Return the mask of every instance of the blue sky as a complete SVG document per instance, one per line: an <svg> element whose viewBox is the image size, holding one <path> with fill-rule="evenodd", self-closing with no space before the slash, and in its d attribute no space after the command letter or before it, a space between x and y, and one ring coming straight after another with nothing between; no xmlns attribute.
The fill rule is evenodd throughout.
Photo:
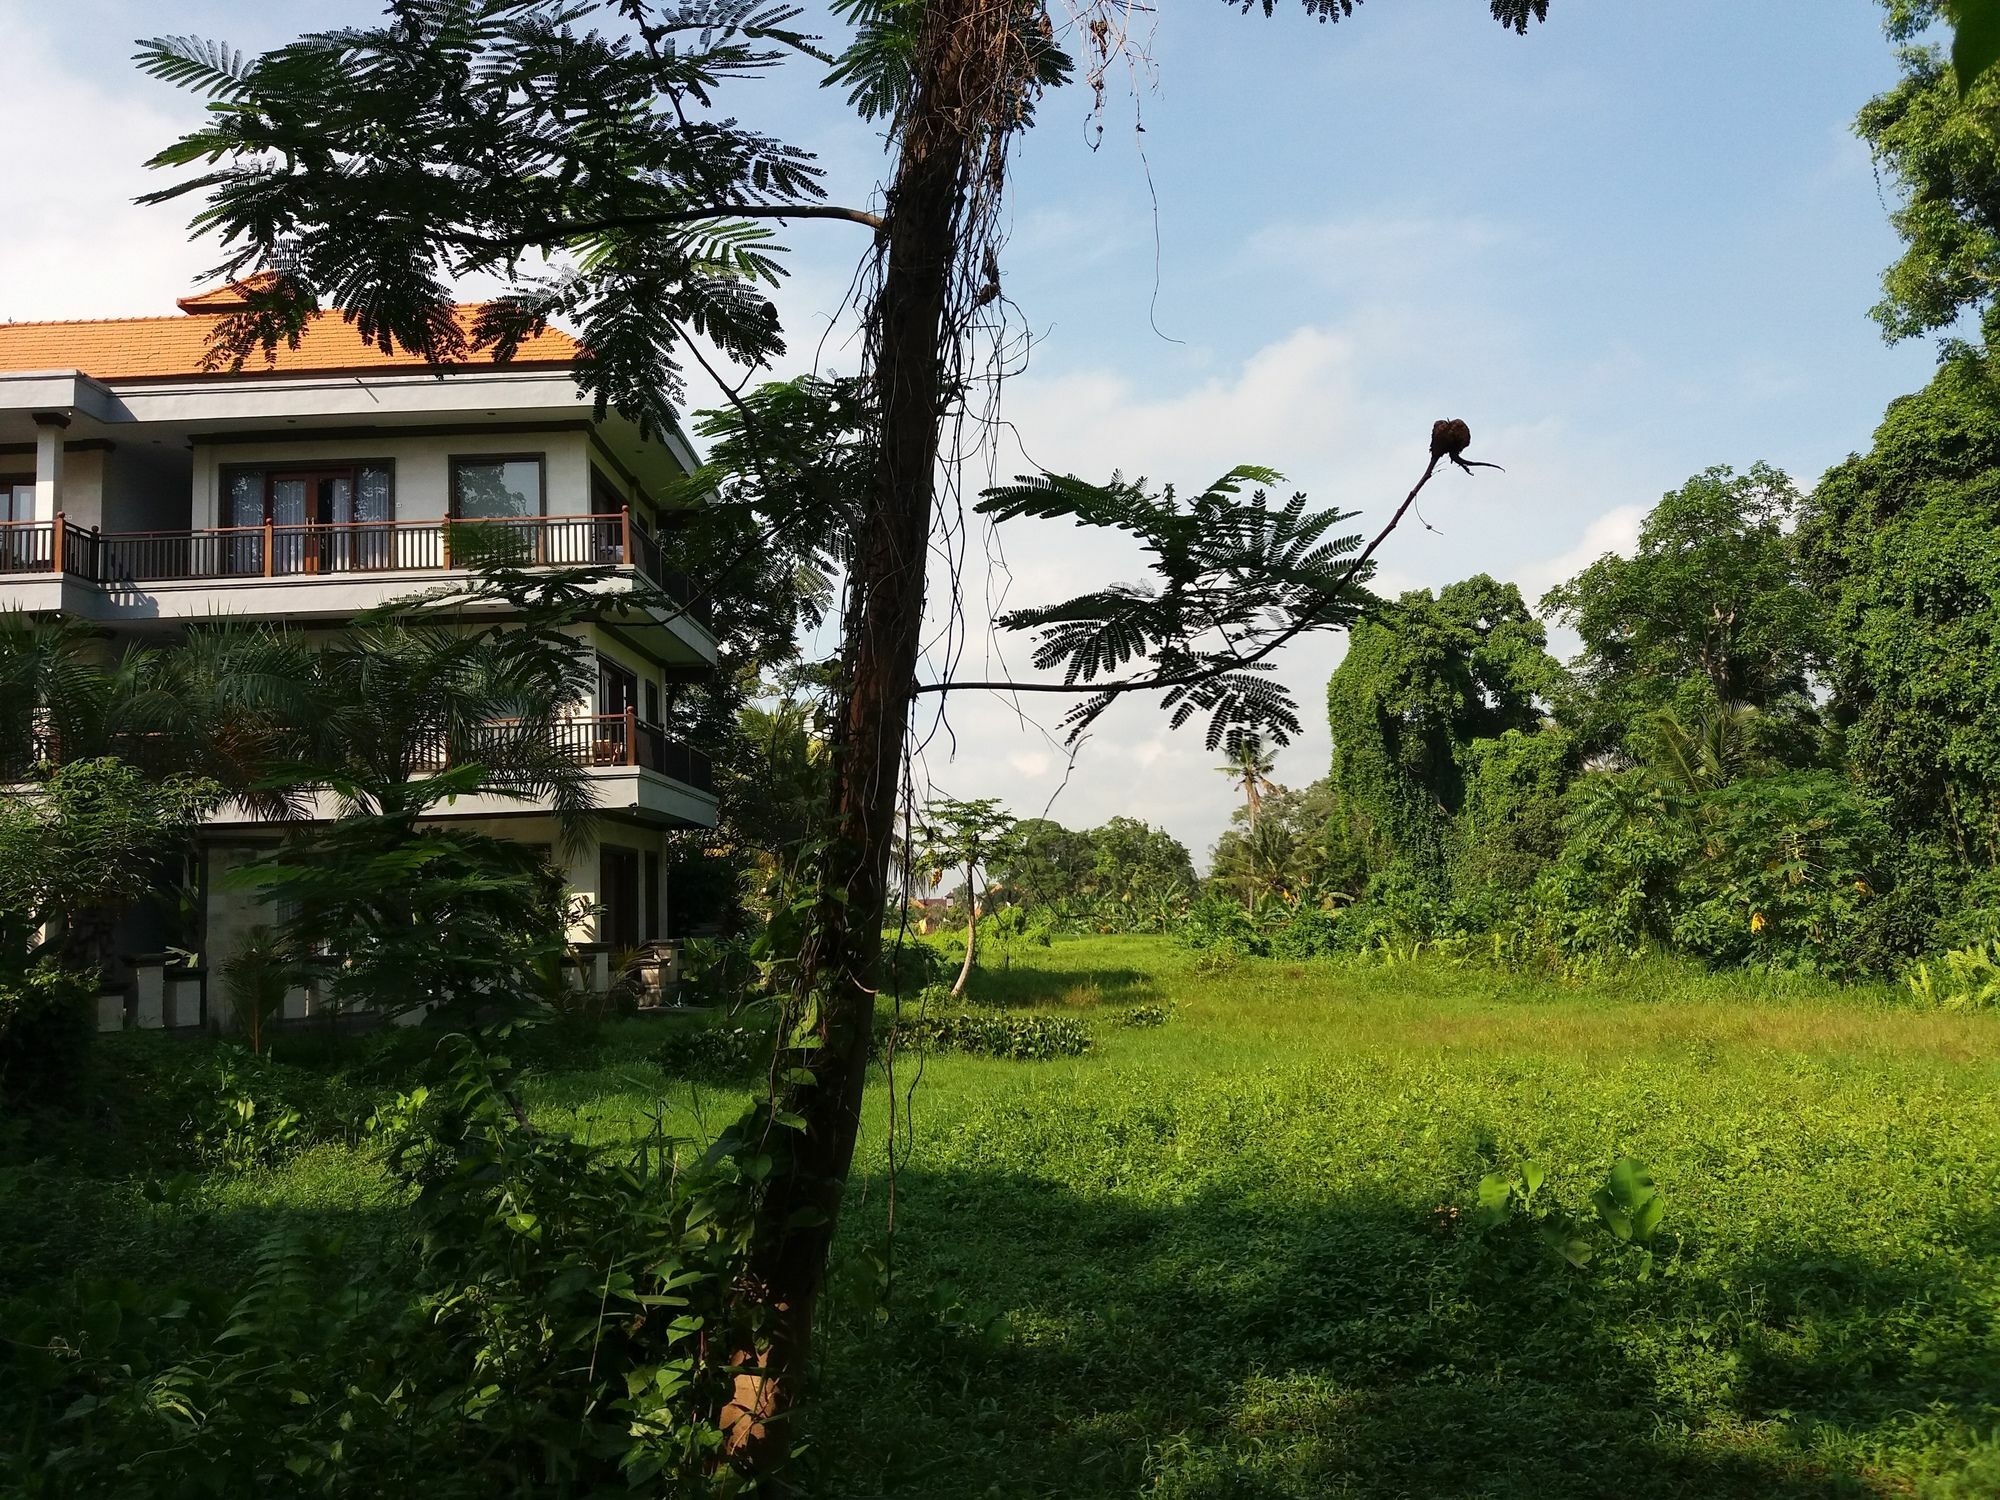
<svg viewBox="0 0 2000 1500"><path fill-rule="evenodd" d="M1604 551L1626 546L1649 504L1699 468L1769 459L1805 484L1868 438L1887 401L1926 380L1934 352L1923 343L1886 347L1866 315L1896 244L1887 226L1888 193L1850 129L1855 110L1895 76L1874 0L1693 0L1665 8L1554 0L1551 22L1519 38L1489 22L1478 0L1371 0L1337 26L1180 0L1146 29L1139 91L1114 75L1100 122L1081 88L1050 97L1013 170L1006 286L1036 344L1027 369L1006 386L1003 411L1019 437L973 467L968 484L1040 464L1102 478L1114 469L1198 486L1238 461L1271 464L1320 501L1380 516L1421 469L1431 419L1462 415L1505 475L1447 476L1423 508L1435 531L1406 530L1386 547L1380 587L1436 586L1481 570L1518 581L1531 597ZM370 5L98 0L61 7L0 0L0 18L18 60L0 97L0 189L15 211L0 250L0 317L106 316L164 309L213 255L184 243L181 213L129 204L147 184L136 163L194 115L190 102L130 70L132 36L187 31L265 47L301 25L371 15ZM1167 825L1202 857L1233 805L1196 732L1168 734L1156 709L1130 702L1105 719L1071 769L1055 738L1003 702L954 699L948 734L929 735L923 771L950 795L1000 797L1080 826L1122 812ZM987 623L990 601L1043 602L1138 570L1115 544L1019 522L999 537L1005 571L986 567L989 539L972 527L960 676L1027 672L1024 643L997 641ZM836 200L866 202L882 170L877 137L805 74L749 90L732 109L821 153ZM864 243L851 225L793 228L795 279L782 298L797 367L854 368L845 324L828 328ZM1307 735L1279 756L1279 779L1297 785L1324 773L1329 748L1319 706L1338 640L1295 649L1281 671L1305 707ZM933 667L942 664L949 624L940 614Z"/></svg>

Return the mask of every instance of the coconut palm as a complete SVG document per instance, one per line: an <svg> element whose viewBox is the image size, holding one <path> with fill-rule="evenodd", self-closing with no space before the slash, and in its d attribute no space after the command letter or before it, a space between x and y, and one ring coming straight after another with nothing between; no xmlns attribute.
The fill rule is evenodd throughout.
<svg viewBox="0 0 2000 1500"><path fill-rule="evenodd" d="M1245 797L1249 830L1256 831L1263 796L1278 789L1269 776L1275 767L1275 758L1266 750L1261 737L1250 733L1231 738L1226 748L1227 762L1215 769L1239 785Z"/></svg>

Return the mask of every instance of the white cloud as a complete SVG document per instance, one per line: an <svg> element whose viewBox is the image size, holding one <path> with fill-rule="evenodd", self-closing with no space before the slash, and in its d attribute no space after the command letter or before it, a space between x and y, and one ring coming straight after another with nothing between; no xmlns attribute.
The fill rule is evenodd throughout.
<svg viewBox="0 0 2000 1500"><path fill-rule="evenodd" d="M193 202L153 207L136 206L134 196L167 185L168 175L146 170L143 160L200 120L200 102L140 79L126 65L115 75L84 75L62 66L47 32L35 30L24 13L8 18L8 85L0 91L0 139L11 143L0 172L8 214L8 232L0 238L0 318L18 320L163 314L200 279L200 274L219 257L214 244L190 245L185 232Z"/></svg>
<svg viewBox="0 0 2000 1500"><path fill-rule="evenodd" d="M1372 535L1424 466L1431 420L1449 411L1477 418L1488 408L1415 390L1430 372L1411 370L1408 351L1423 317L1385 302L1342 322L1300 326L1234 365L1174 387L1101 367L1029 372L1006 390L1007 419L1018 440L995 466L1006 475L1024 462L1101 479L1115 468L1182 485L1203 485L1240 461L1272 463L1318 502L1365 509L1349 527ZM1606 493L1635 493L1624 456L1568 431L1498 339L1484 343L1472 329L1457 340L1461 357L1442 384L1506 394L1489 408L1522 413L1512 422L1480 418L1475 449L1507 463L1507 474L1441 474L1418 507L1435 534L1412 519L1384 546L1378 592L1439 585L1481 570L1521 581L1530 598L1583 561L1631 543L1642 506L1603 507ZM949 700L954 740L934 737L923 757L924 772L954 795L999 796L1025 816L1058 795L1052 815L1073 826L1088 826L1120 813L1165 825L1202 860L1237 800L1196 724L1172 733L1155 702L1127 699L1096 724L1072 767L1052 746L1067 698L966 693ZM1006 529L1011 604L1051 602L1105 582L1141 577L1144 560L1123 540L1052 523L1018 522ZM1325 682L1345 648L1344 637L1326 636L1295 642L1279 659L1279 675L1299 704L1303 733L1278 756L1278 779L1301 786L1325 774L1331 750L1323 709ZM976 537L963 586L969 637L954 678L1033 677L1024 639L997 640L979 604L989 587Z"/></svg>
<svg viewBox="0 0 2000 1500"><path fill-rule="evenodd" d="M1630 557L1636 548L1640 529L1650 507L1633 503L1616 506L1590 521L1575 544L1560 553L1517 570L1514 577L1531 605L1551 587L1570 578L1609 552Z"/></svg>

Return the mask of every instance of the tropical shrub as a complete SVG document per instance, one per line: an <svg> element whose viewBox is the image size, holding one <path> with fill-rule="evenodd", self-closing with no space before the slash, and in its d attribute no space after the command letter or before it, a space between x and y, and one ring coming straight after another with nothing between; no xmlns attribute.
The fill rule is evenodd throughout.
<svg viewBox="0 0 2000 1500"><path fill-rule="evenodd" d="M771 1059L773 1042L770 1032L742 1026L705 1026L677 1032L661 1044L654 1054L656 1063L671 1076L722 1079L744 1079L765 1067Z"/></svg>
<svg viewBox="0 0 2000 1500"><path fill-rule="evenodd" d="M1905 972L1904 983L1911 992L1927 1008L1958 1010L1993 1008L2000 1005L2000 941L1991 941L1944 952L1935 959L1916 962Z"/></svg>
<svg viewBox="0 0 2000 1500"><path fill-rule="evenodd" d="M1086 1055L1094 1043L1087 1027L1068 1017L1001 1015L952 1015L902 1022L897 1028L898 1046L960 1052L1013 1060L1045 1060Z"/></svg>
<svg viewBox="0 0 2000 1500"><path fill-rule="evenodd" d="M265 1239L247 1287L226 1293L206 1281L76 1284L66 1297L0 1308L11 1337L0 1345L0 1380L16 1393L17 1430L0 1443L0 1485L10 1493L104 1497L213 1494L360 1496L420 1493L443 1500L506 1494L735 1493L714 1419L730 1391L732 1355L756 1343L733 1292L744 1270L756 1187L772 1170L764 1142L780 1124L750 1116L702 1152L657 1134L634 1148L596 1149L524 1123L506 1059L458 1037L434 1086L405 1093L378 1110L371 1129L415 1219L415 1238L374 1247L288 1230Z"/></svg>

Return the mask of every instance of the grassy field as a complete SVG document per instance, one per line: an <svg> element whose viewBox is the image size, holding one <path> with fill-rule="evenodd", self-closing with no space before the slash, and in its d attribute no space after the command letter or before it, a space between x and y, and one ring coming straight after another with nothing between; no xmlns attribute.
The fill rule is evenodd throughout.
<svg viewBox="0 0 2000 1500"><path fill-rule="evenodd" d="M808 1491L823 1495L1276 1497L2000 1495L2000 1017L1899 1010L1884 996L1652 970L1571 991L1477 969L1347 969L1249 960L1212 974L1165 940L1063 940L975 983L984 1004L1081 1017L1097 1035L1091 1056L1046 1064L907 1054L875 1087L825 1331ZM96 1171L35 1167L17 1139L5 1184L24 1206L0 1232L0 1293L80 1271L223 1273L274 1217L302 1216L376 1235L396 1222L365 1149L336 1143L164 1194L118 1163L157 1129L136 1100L89 1156ZM654 1065L660 1027L632 1021L530 1089L536 1118L605 1142L636 1136L664 1105L673 1128L695 1133L731 1119L739 1093L726 1079L695 1085ZM1557 1258L1525 1219L1483 1231L1476 1222L1480 1178L1534 1161L1547 1172L1537 1203L1577 1222L1596 1254L1580 1271ZM1621 1155L1650 1163L1667 1205L1651 1264L1593 1224L1587 1198ZM1133 1030L1114 1023L1138 1004L1169 1007L1166 1025Z"/></svg>

